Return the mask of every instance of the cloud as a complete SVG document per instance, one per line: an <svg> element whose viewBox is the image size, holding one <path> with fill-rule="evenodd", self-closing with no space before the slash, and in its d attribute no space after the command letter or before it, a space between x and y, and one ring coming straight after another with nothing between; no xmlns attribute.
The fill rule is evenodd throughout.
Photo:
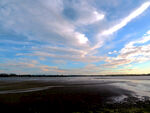
<svg viewBox="0 0 150 113"><path fill-rule="evenodd" d="M110 35L117 31L126 25L132 20L141 14L148 8L149 8L150 4L150 2L146 2L144 3L137 9L128 15L128 16L123 19L122 20L121 22L114 26L109 29L106 30L101 33L99 34L103 36L104 35Z"/></svg>
<svg viewBox="0 0 150 113"><path fill-rule="evenodd" d="M103 65L105 66L110 67L115 67L115 68L122 65L133 63L141 63L147 61L149 61L150 59L150 52L149 47L150 49L150 44L145 44L150 41L150 35L148 31L143 37L137 40L129 42L130 43L126 44L124 48L123 48L119 51L119 55L116 57L108 57L106 60L107 63ZM143 45L138 45L138 44L142 44Z"/></svg>
<svg viewBox="0 0 150 113"><path fill-rule="evenodd" d="M48 74L52 75L54 74L58 74L62 75L61 74L67 75L78 74L76 75L81 74L88 74L86 75L95 74L100 74L100 73L103 69L93 64L89 64L82 68L76 68L68 69L58 68L57 66L53 66L41 64L41 63L35 60L21 59L16 59L18 60L14 60L12 61L8 60L6 64L6 62L4 63L0 63L0 71L4 73L6 72L7 73L25 74Z"/></svg>
<svg viewBox="0 0 150 113"><path fill-rule="evenodd" d="M62 65L66 64L67 61L63 60L53 60L53 63L57 64Z"/></svg>
<svg viewBox="0 0 150 113"><path fill-rule="evenodd" d="M150 35L150 30L146 32L148 33L146 34Z"/></svg>
<svg viewBox="0 0 150 113"><path fill-rule="evenodd" d="M75 25L79 26L92 24L101 21L99 20L103 20L105 16L104 14L105 13L101 11L96 9L96 8L89 4L91 3L87 0L82 1L78 0L74 0L72 1L68 0L64 0L64 9L63 11L65 15L65 17Z"/></svg>
<svg viewBox="0 0 150 113"><path fill-rule="evenodd" d="M89 39L85 36L86 35L75 30L75 25L74 25L65 19L62 14L63 6L63 2L59 0L55 1L47 0L43 2L40 0L35 3L28 0L20 2L19 0L15 0L15 2L11 2L6 0L7 1L2 1L0 11L2 16L0 16L0 20L3 25L5 29L9 29L14 31L19 34L25 35L29 40L35 40L47 42L52 44L52 43L65 45L65 43L72 46L87 44L88 40ZM53 5L51 5L51 2L53 2Z"/></svg>
<svg viewBox="0 0 150 113"><path fill-rule="evenodd" d="M21 55L25 56L23 55L33 56L42 57L49 58L53 58L63 60L61 59L71 61L83 62L88 63L97 62L101 61L105 59L105 57L101 56L86 56L82 57L81 55L76 55L62 54L59 55L46 52L38 51L37 51L33 53L29 53L19 54Z"/></svg>
<svg viewBox="0 0 150 113"><path fill-rule="evenodd" d="M44 2L41 0L36 1L36 2L28 0L24 0L21 2L18 0L14 0L16 1L12 2L8 0L2 0L0 6L0 14L1 12L0 20L0 24L1 22L3 28L7 31L13 31L15 35L20 35L18 36L24 38L18 40L27 40L25 41L19 41L13 40L13 38L10 40L3 40L3 43L7 43L19 45L32 45L32 46L40 49L42 48L38 47L36 43L30 43L35 41L39 42L44 45L50 45L65 51L65 49L70 50L70 49L74 51L71 52L78 52L82 53L81 57L85 56L88 52L90 48L91 43L89 39L85 34L78 30L79 25L80 27L84 27L86 25L93 24L100 21L100 20L104 19L104 14L102 11L98 10L89 4L88 1L78 1L78 2L66 0L65 1L61 0L54 1L52 0L45 0ZM69 13L73 13L73 15L76 15L76 19L70 20ZM51 53L52 49L53 48L49 48L49 53ZM31 49L30 52L32 52Z"/></svg>
<svg viewBox="0 0 150 113"><path fill-rule="evenodd" d="M143 3L140 7L133 11L127 16L123 18L126 14L126 11L120 11L121 3L125 3L117 0L108 0L104 1L94 0L95 1L87 0L39 0L35 1L27 0L12 0L14 1L6 0L1 0L0 5L0 50L2 54L0 60L4 63L0 63L0 70L4 70L10 72L15 72L22 73L20 72L42 73L65 74L69 73L82 74L84 73L93 74L105 73L109 70L113 72L112 68L114 69L121 66L135 62L141 62L149 60L150 53L148 49L150 46L149 44L144 44L150 41L149 30L141 39L133 41L125 45L125 47L118 51L118 48L115 48L117 51L109 50L112 46L108 45L104 45L106 41L112 37L111 33L112 34L122 28L126 25L131 21L143 13L150 5L149 1ZM81 65L85 64L86 66L82 68L78 68L70 69L70 64L72 67L75 62ZM138 5L134 3L129 0L127 1L134 4L130 4L129 8L137 6ZM3 57L10 60L8 61L4 62ZM98 65L94 65L94 63L102 64L102 62L106 64ZM118 57L109 57L113 54ZM20 59L23 58L29 59L26 61ZM122 13L120 17L118 12ZM117 71L123 72L121 69ZM65 64L65 69L62 68ZM109 26L113 24L112 28ZM121 19L122 17L121 21L117 21ZM110 42L112 44L111 39Z"/></svg>
<svg viewBox="0 0 150 113"><path fill-rule="evenodd" d="M81 50L70 48L63 48L59 47L55 46L57 47L47 46L41 46L40 48L38 47L32 47L32 51L34 51L34 53L41 53L39 52L44 53L45 53L45 56L47 52L47 54L51 53L49 54L54 54L55 56L60 55L66 55L73 56L74 55L80 57L84 57L85 53L86 55L86 50Z"/></svg>
<svg viewBox="0 0 150 113"><path fill-rule="evenodd" d="M64 69L64 73L63 71L62 74L71 75L96 75L103 74L101 72L105 70L101 67L97 66L93 64L87 64L87 65L81 68L68 69Z"/></svg>
<svg viewBox="0 0 150 113"><path fill-rule="evenodd" d="M110 53L110 55L118 52L115 50L111 52L108 52L109 55Z"/></svg>
<svg viewBox="0 0 150 113"><path fill-rule="evenodd" d="M60 0L55 1L51 0L45 0L44 2L41 0L36 1L36 2L28 0L25 0L21 2L18 0L13 1L15 2L11 2L8 0L2 0L0 6L1 6L0 11L1 15L0 17L0 21L6 30L7 29L12 30L19 34L25 35L29 40L36 40L44 42L47 42L51 44L57 44L66 45L66 43L70 46L78 46L78 47L83 45L87 47L88 47L88 42L89 40L84 33L80 33L82 32L76 30L78 26L92 24L101 20L105 17L103 13L99 13L94 7L90 6L87 2L83 1L73 2L66 0L67 1ZM73 15L78 15L76 20L73 21L73 22L64 17L64 10L66 10L70 13L73 13ZM71 12L69 9L71 9L75 12ZM66 2L68 2L69 5L66 5ZM53 5L51 4L53 1ZM67 9L66 8L70 7Z"/></svg>
<svg viewBox="0 0 150 113"><path fill-rule="evenodd" d="M98 41L91 49L92 50L102 47L106 40L110 38L109 36L116 32L125 26L131 21L140 15L147 9L149 8L150 4L150 2L148 1L146 2L145 2L138 8L132 12L126 17L124 18L119 22L115 25L111 27L108 29L101 31L103 32L98 33L96 37L97 37Z"/></svg>
<svg viewBox="0 0 150 113"><path fill-rule="evenodd" d="M18 59L15 61L16 60L11 61L7 61L7 63L0 63L1 71L4 73L9 73L24 74L58 74L63 72L63 70L58 68L57 66L52 66L41 64L37 61L35 60Z"/></svg>

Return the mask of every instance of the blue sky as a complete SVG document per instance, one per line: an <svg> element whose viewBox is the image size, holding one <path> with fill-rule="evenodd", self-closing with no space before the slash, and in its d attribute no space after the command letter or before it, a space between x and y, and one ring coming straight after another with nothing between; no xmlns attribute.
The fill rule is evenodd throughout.
<svg viewBox="0 0 150 113"><path fill-rule="evenodd" d="M150 0L77 0L33 0L35 1L27 0L1 0L0 3L0 73L34 74L98 74L131 74L150 73L150 24Z"/></svg>

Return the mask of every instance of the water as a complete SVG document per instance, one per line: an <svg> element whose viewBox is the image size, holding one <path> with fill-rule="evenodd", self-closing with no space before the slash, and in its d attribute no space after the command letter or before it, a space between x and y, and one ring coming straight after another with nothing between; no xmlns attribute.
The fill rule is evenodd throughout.
<svg viewBox="0 0 150 113"><path fill-rule="evenodd" d="M134 93L138 96L149 96L150 98L150 76L126 76L124 77L112 77L106 78L108 77L100 78L101 80L104 79L104 81L110 81L113 82L111 81L115 82L110 84L121 88L124 89L134 92L136 92Z"/></svg>
<svg viewBox="0 0 150 113"><path fill-rule="evenodd" d="M150 97L150 76L123 76L105 77L101 76L103 77L1 77L0 80L0 94L15 93L19 93L36 91L48 89L52 88L63 87L71 87L72 85L77 86L77 85L84 86L93 86L110 85L116 87L133 92L133 96L141 97L145 96ZM126 95L123 95L119 97L115 97L113 98L117 100L122 99L126 97ZM53 85L50 84L53 83ZM32 84L33 83L35 84ZM42 84L44 85L41 85Z"/></svg>

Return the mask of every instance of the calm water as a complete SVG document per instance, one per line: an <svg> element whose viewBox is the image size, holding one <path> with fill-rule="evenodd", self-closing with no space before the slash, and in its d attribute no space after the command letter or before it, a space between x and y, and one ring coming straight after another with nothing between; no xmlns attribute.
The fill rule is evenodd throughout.
<svg viewBox="0 0 150 113"><path fill-rule="evenodd" d="M7 77L1 77L0 80L0 94L13 93L29 92L34 91L43 90L53 88L62 87L66 87L72 85L94 85L109 85L123 89L133 92L133 95L139 97L146 96L150 97L150 76L132 76L118 77L114 76L116 77ZM47 83L47 84L42 86L40 85L39 87L38 83ZM22 87L20 86L24 83L26 86L27 87ZM54 84L52 85L48 84L49 83L57 83L55 86ZM37 83L37 85L31 85L32 81L33 83ZM30 84L28 87L28 82L30 82ZM123 94L122 97L124 96ZM19 86L21 87L18 87Z"/></svg>

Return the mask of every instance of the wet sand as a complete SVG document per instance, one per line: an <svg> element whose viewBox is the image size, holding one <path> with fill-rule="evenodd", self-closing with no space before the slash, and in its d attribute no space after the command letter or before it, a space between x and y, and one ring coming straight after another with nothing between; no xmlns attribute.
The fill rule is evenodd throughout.
<svg viewBox="0 0 150 113"><path fill-rule="evenodd" d="M96 81L92 82L86 81L81 82L71 81L66 82L56 81L47 81L29 80L31 81L11 82L0 82L0 104L2 113L64 113L81 112L85 112L92 111L93 112L99 109L106 107L107 104L111 104L114 105L113 102L113 98L116 97L121 97L122 95L130 98L133 96L134 92L130 91L111 85L112 81L106 82L100 82ZM101 110L98 112L102 112Z"/></svg>

